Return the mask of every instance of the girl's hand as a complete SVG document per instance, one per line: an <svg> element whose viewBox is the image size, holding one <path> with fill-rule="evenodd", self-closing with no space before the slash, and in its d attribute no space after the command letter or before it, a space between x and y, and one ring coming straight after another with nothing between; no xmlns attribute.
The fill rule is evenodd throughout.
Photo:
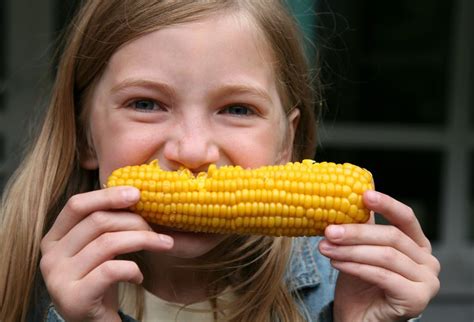
<svg viewBox="0 0 474 322"><path fill-rule="evenodd" d="M431 246L411 208L388 196L375 191L369 191L364 194L364 203L373 211L381 214L394 226L384 225L375 225L372 217L369 224L349 224L328 226L325 232L325 238L319 245L321 253L330 258L333 266L340 271L335 293L334 310L335 321L400 321L418 316L439 290L440 284L438 277L440 266L439 262L431 253Z"/></svg>
<svg viewBox="0 0 474 322"><path fill-rule="evenodd" d="M136 262L114 259L119 255L144 250L159 252L170 249L173 242L170 237L155 233L141 217L132 213L118 210L131 206L139 200L139 190L129 187L116 187L75 195L67 203L58 216L50 231L46 234L41 243L42 258L40 264L40 268L49 293L57 311L68 321L119 321L116 283L122 281L140 284L144 278Z"/></svg>

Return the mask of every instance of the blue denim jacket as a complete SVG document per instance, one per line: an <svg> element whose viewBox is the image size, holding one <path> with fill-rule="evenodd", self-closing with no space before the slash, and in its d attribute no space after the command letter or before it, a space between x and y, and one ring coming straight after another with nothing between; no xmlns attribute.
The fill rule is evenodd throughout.
<svg viewBox="0 0 474 322"><path fill-rule="evenodd" d="M334 297L335 284L337 279L337 272L330 264L328 259L320 254L317 246L322 237L312 237L308 238L294 238L293 253L290 266L287 273L290 289L301 305L302 310L308 322L328 322L333 321L332 312L332 305ZM48 304L44 299L31 311L28 317L28 321L64 322L52 305ZM124 322L135 322L135 320L119 312ZM413 319L409 321L418 321L418 319Z"/></svg>

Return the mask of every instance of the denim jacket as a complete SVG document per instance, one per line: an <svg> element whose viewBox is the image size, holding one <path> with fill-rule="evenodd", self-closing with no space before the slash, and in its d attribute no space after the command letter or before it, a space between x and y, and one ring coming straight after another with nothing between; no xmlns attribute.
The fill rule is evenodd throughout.
<svg viewBox="0 0 474 322"><path fill-rule="evenodd" d="M328 259L320 254L317 247L321 237L294 238L293 253L287 275L289 286L292 293L299 302L303 312L308 322L329 322L333 321L332 310L332 305L334 297L335 284L337 279L337 272L330 264ZM42 298L35 306L28 316L28 322L38 321L53 322L64 322L53 306L48 303L47 294L43 294ZM135 322L135 320L119 311L121 317L123 322ZM418 321L418 319L412 319L411 322Z"/></svg>

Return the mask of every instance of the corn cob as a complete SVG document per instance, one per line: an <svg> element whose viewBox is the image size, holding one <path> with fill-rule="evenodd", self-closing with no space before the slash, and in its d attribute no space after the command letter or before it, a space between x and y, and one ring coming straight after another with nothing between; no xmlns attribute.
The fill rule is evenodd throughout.
<svg viewBox="0 0 474 322"><path fill-rule="evenodd" d="M321 235L327 225L333 224L366 222L369 217L369 210L363 205L362 195L365 190L373 189L372 175L369 171L348 163L340 164L324 162L318 163L310 160L282 165L266 166L254 169L244 169L239 166L223 166L218 168L214 165L210 166L207 172L202 172L195 176L188 170L166 171L160 168L157 161L142 165L124 167L114 171L108 179L107 187L126 185L133 186L141 190L141 200L130 209L150 222L189 231L202 232L250 234L278 236L302 236Z"/></svg>

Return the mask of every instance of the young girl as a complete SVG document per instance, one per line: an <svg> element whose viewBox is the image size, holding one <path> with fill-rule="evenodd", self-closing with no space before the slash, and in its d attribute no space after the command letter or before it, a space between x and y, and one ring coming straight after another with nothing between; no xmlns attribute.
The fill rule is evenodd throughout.
<svg viewBox="0 0 474 322"><path fill-rule="evenodd" d="M281 238L184 232L146 223L140 216L123 210L137 202L140 193L132 187L102 188L112 169L157 159L161 167L170 170L186 167L195 173L207 170L209 165L237 164L249 168L313 157L319 85L308 72L295 25L279 1L156 1L99 0L85 2L72 24L58 68L50 104L40 132L25 159L7 186L2 204L0 288L0 321L114 321L138 319L149 321L271 321L398 321L418 317L439 288L439 263L431 254L430 244L409 207L379 192L371 191L364 194L364 202L370 209L383 215L393 226L369 224L328 226L324 238Z"/></svg>

